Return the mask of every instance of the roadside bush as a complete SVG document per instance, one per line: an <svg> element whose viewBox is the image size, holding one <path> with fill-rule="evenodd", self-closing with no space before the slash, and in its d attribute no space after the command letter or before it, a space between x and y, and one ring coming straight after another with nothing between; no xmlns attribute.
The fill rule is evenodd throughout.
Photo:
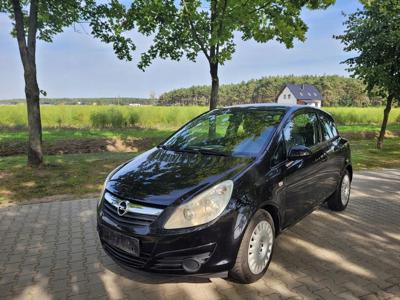
<svg viewBox="0 0 400 300"><path fill-rule="evenodd" d="M123 114L118 110L112 109L107 112L106 113L108 117L110 127L115 128L120 128L124 127L126 123Z"/></svg>
<svg viewBox="0 0 400 300"><path fill-rule="evenodd" d="M132 127L134 127L138 125L139 121L140 118L138 113L134 111L130 111L127 117L127 126Z"/></svg>
<svg viewBox="0 0 400 300"><path fill-rule="evenodd" d="M99 111L93 111L90 116L91 123L92 127L97 128L122 128L126 126L125 118L124 117L122 113L118 110L114 109L109 109L111 110Z"/></svg>
<svg viewBox="0 0 400 300"><path fill-rule="evenodd" d="M103 112L99 111L95 111L91 113L90 118L92 126L92 127L97 128L104 128L106 127L108 122L107 118L107 114Z"/></svg>

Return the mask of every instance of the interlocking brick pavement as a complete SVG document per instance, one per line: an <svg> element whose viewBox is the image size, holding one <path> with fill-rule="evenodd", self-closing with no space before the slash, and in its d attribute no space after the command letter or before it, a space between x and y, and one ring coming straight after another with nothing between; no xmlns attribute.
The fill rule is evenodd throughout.
<svg viewBox="0 0 400 300"><path fill-rule="evenodd" d="M92 199L37 204L0 208L0 299L7 299L188 299L303 299L400 299L400 170L383 170L378 172L361 172L355 175L351 200L347 210L342 213L334 213L325 208L321 208L284 233L278 238L273 260L267 273L262 280L250 285L243 285L219 278L206 279L202 278L163 276L139 272L129 272L120 268L102 251L96 232L95 210L97 201Z"/></svg>

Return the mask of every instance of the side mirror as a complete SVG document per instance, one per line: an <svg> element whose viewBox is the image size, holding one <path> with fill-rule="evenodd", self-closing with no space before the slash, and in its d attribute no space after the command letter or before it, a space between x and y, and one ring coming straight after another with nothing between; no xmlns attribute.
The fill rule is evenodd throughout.
<svg viewBox="0 0 400 300"><path fill-rule="evenodd" d="M312 151L307 147L303 145L298 145L294 146L290 149L288 157L289 160L294 160L301 159L309 157L312 153Z"/></svg>

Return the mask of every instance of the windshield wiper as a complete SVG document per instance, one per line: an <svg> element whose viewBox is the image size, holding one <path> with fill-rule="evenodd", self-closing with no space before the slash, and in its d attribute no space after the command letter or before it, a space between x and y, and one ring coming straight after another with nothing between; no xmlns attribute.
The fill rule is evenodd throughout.
<svg viewBox="0 0 400 300"><path fill-rule="evenodd" d="M206 155L210 155L223 156L227 157L231 155L228 154L223 152L216 151L211 149L199 148L184 148L184 150L194 151L195 152Z"/></svg>
<svg viewBox="0 0 400 300"><path fill-rule="evenodd" d="M162 149L176 152L182 152L199 154L208 155L223 156L227 157L230 156L229 154L217 151L211 149L207 149L196 147L197 148L191 147L187 147L183 148L175 147L174 146L161 144L162 145L158 145L157 147Z"/></svg>
<svg viewBox="0 0 400 300"><path fill-rule="evenodd" d="M172 146L168 145L165 145L161 144L163 145L158 145L157 147L162 149L165 150L177 152L181 152L194 153L199 153L198 151L194 149L182 148Z"/></svg>

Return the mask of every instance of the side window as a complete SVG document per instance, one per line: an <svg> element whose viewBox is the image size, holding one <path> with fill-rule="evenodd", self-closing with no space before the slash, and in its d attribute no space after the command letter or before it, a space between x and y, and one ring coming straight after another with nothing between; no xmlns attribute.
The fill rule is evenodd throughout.
<svg viewBox="0 0 400 300"><path fill-rule="evenodd" d="M332 132L334 137L338 136L339 134L336 127L335 123L331 120L330 119L330 124Z"/></svg>
<svg viewBox="0 0 400 300"><path fill-rule="evenodd" d="M271 166L274 166L282 162L286 159L286 153L285 144L283 138L280 138L277 148L276 148L274 153L271 158Z"/></svg>
<svg viewBox="0 0 400 300"><path fill-rule="evenodd" d="M329 118L323 115L320 115L321 125L322 133L324 141L325 140L329 140L337 136L338 134L337 130L333 121Z"/></svg>
<svg viewBox="0 0 400 300"><path fill-rule="evenodd" d="M291 147L298 145L302 145L307 147L311 147L317 144L321 141L320 134L318 119L316 113L300 113L302 114L295 115L292 119L286 126L284 130L284 137L286 144L286 149L289 151Z"/></svg>

